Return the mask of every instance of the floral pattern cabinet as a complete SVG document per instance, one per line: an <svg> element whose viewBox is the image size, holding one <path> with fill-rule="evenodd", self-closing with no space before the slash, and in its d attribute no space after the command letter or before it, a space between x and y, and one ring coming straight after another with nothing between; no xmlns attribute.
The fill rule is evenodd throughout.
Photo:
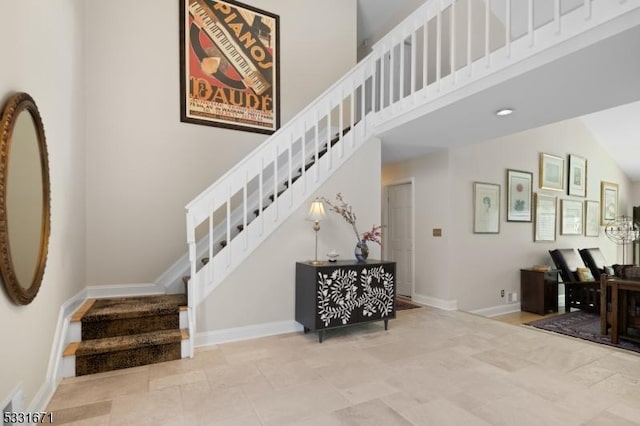
<svg viewBox="0 0 640 426"><path fill-rule="evenodd" d="M358 263L354 261L341 261L333 263L326 262L319 265L314 265L308 262L297 262L296 267L296 289L295 320L303 325L305 333L311 331L318 331L319 342L322 342L324 330L368 322L384 320L385 330L388 326L388 319L395 319L395 296L396 292L395 271L395 262L369 260L365 263Z"/></svg>

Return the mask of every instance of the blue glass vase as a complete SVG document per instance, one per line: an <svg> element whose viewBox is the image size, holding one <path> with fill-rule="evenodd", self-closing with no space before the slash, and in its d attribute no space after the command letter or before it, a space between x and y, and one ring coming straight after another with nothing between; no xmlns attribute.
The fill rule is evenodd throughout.
<svg viewBox="0 0 640 426"><path fill-rule="evenodd" d="M369 250L365 240L360 240L356 245L354 253L357 261L362 263L366 262L367 259L369 254Z"/></svg>

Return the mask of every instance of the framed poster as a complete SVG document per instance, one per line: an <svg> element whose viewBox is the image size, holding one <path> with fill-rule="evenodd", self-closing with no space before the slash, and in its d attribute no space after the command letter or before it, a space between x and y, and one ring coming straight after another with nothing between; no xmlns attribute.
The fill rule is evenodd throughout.
<svg viewBox="0 0 640 426"><path fill-rule="evenodd" d="M599 203L596 201L585 201L585 236L594 237L598 237L600 230L600 216Z"/></svg>
<svg viewBox="0 0 640 426"><path fill-rule="evenodd" d="M583 202L575 200L561 200L561 235L583 235Z"/></svg>
<svg viewBox="0 0 640 426"><path fill-rule="evenodd" d="M533 173L508 169L507 172L507 221L514 222L532 222L532 208L531 204L532 198L532 183L533 177Z"/></svg>
<svg viewBox="0 0 640 426"><path fill-rule="evenodd" d="M567 189L568 195L580 196L581 197L586 197L587 169L587 160L583 157L575 155L569 155L568 162L568 182Z"/></svg>
<svg viewBox="0 0 640 426"><path fill-rule="evenodd" d="M191 123L269 134L275 132L280 127L279 62L279 16L232 0L180 0L180 91L181 121Z"/></svg>
<svg viewBox="0 0 640 426"><path fill-rule="evenodd" d="M495 234L499 233L500 192L500 185L487 183L474 182L474 212L473 233Z"/></svg>
<svg viewBox="0 0 640 426"><path fill-rule="evenodd" d="M534 202L535 208L534 212L535 216L534 225L534 241L538 242L545 241L555 241L556 237L556 221L557 199L555 196L549 196L536 193Z"/></svg>
<svg viewBox="0 0 640 426"><path fill-rule="evenodd" d="M601 225L605 225L616 218L618 209L618 184L601 181Z"/></svg>
<svg viewBox="0 0 640 426"><path fill-rule="evenodd" d="M541 153L540 158L539 185L540 189L563 191L564 189L564 159L560 157L548 154Z"/></svg>

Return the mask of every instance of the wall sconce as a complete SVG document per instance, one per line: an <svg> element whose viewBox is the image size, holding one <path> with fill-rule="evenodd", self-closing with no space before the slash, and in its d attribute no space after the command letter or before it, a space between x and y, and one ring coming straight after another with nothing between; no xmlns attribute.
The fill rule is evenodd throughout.
<svg viewBox="0 0 640 426"><path fill-rule="evenodd" d="M318 260L317 250L318 242L318 232L320 228L320 221L324 219L326 215L323 202L317 198L311 203L307 219L308 221L313 221L313 228L315 232L315 260L309 262L314 265L318 265L324 263Z"/></svg>

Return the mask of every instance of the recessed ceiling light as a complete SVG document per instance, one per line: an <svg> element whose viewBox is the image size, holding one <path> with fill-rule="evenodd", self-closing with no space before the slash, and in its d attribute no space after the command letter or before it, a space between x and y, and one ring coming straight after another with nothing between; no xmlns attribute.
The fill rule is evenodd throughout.
<svg viewBox="0 0 640 426"><path fill-rule="evenodd" d="M514 109L510 108L503 108L498 110L494 113L498 116L506 116L511 115L514 111Z"/></svg>

